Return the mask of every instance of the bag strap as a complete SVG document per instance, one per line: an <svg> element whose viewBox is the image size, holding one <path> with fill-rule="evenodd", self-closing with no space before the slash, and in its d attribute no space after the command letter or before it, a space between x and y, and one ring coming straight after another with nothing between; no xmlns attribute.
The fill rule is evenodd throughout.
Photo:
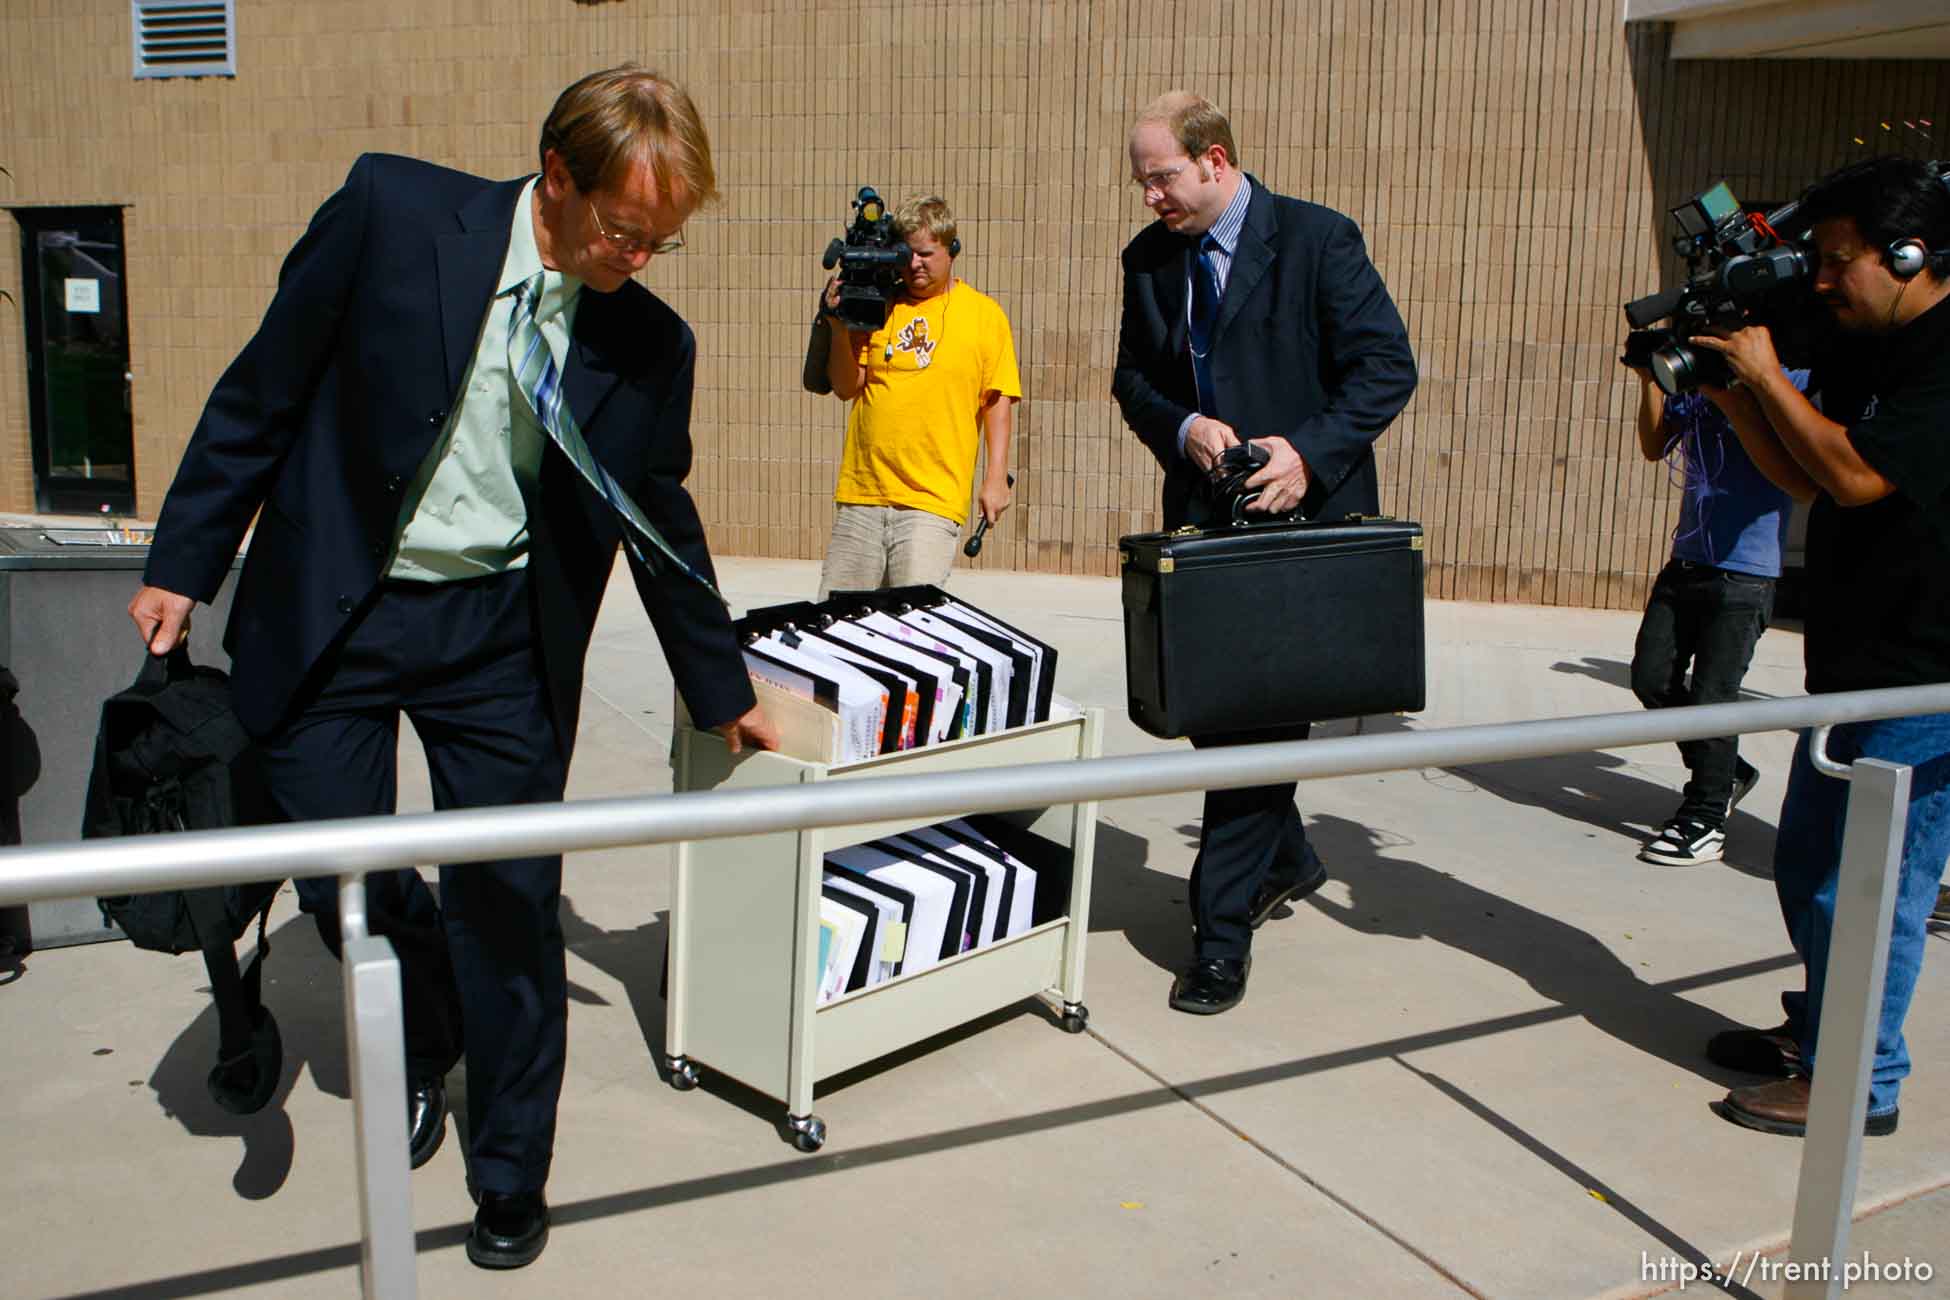
<svg viewBox="0 0 1950 1300"><path fill-rule="evenodd" d="M176 647L163 656L144 651L142 665L131 688L148 693L158 690L171 682L184 679L193 674L194 668L188 656L187 641L179 641Z"/></svg>
<svg viewBox="0 0 1950 1300"><path fill-rule="evenodd" d="M229 1061L250 1051L257 1010L262 1006L261 986L263 958L269 953L267 923L275 892L268 896L257 913L258 935L256 952L247 970L240 974L224 904L222 886L183 890L184 903L197 936L218 1013L220 1030L220 1060Z"/></svg>
<svg viewBox="0 0 1950 1300"><path fill-rule="evenodd" d="M806 353L802 368L802 388L815 395L829 395L832 391L828 369L832 332L835 327L825 310L824 290L822 286L815 316L809 331Z"/></svg>

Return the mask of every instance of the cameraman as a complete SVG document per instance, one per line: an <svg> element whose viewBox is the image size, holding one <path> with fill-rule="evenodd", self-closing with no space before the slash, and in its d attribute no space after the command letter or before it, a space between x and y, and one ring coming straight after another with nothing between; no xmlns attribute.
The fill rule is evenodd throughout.
<svg viewBox="0 0 1950 1300"><path fill-rule="evenodd" d="M1734 701L1757 642L1770 621L1789 512L1788 495L1758 471L1723 414L1697 391L1667 398L1644 363L1628 353L1625 361L1642 383L1637 425L1639 451L1648 462L1676 463L1683 474L1681 515L1668 562L1657 576L1638 631L1631 668L1632 690L1648 709ZM1758 771L1739 757L1737 737L1717 737L1678 743L1689 776L1677 811L1640 851L1640 860L1663 865L1694 865L1722 858L1727 818L1758 779ZM1805 370L1789 372L1797 388L1805 385Z"/></svg>
<svg viewBox="0 0 1950 1300"><path fill-rule="evenodd" d="M1737 382L1709 391L1764 474L1794 496L1812 498L1807 544L1809 603L1805 640L1808 691L1815 693L1950 681L1950 316L1950 192L1927 163L1882 157L1842 169L1814 185L1802 200L1819 260L1812 287L1850 343L1825 354L1810 380L1819 408L1796 390L1780 370L1770 332L1758 324L1696 341L1724 355ZM1707 1054L1722 1066L1783 1076L1775 1082L1733 1089L1720 1107L1724 1118L1753 1129L1798 1135L1804 1132L1835 907L1847 785L1812 768L1805 733L1796 748L1777 838L1773 873L1788 934L1805 967L1805 989L1783 994L1787 1022L1771 1030L1740 1029L1714 1036ZM1836 725L1826 748L1841 763L1867 756L1912 766L1911 792L1864 1132L1883 1135L1897 1128L1899 1085L1910 1069L1902 1027L1923 959L1926 925L1950 849L1950 713Z"/></svg>
<svg viewBox="0 0 1950 1300"><path fill-rule="evenodd" d="M819 600L833 591L947 582L971 493L979 437L986 445L986 467L976 504L991 525L1011 504L1006 462L1021 390L1010 325L999 304L952 275L952 262L960 250L956 221L943 198L929 196L905 202L893 215L894 229L912 254L901 274L905 292L893 305L884 326L870 334L837 326L832 330L827 366L834 396L852 402L835 496L837 511L820 581ZM839 306L838 279L828 282L825 301L829 313Z"/></svg>

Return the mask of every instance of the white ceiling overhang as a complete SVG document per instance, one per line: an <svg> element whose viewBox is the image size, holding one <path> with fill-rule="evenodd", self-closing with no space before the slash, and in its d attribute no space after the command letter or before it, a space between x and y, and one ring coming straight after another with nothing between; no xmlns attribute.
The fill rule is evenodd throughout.
<svg viewBox="0 0 1950 1300"><path fill-rule="evenodd" d="M1624 0L1625 22L1659 21L1672 23L1672 59L1950 59L1950 4L1943 0Z"/></svg>

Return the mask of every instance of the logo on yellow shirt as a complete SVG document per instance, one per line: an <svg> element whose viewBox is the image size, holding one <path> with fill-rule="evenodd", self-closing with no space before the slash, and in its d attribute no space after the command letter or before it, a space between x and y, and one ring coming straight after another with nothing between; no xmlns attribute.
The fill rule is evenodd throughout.
<svg viewBox="0 0 1950 1300"><path fill-rule="evenodd" d="M931 337L928 322L925 317L917 315L903 328L896 338L894 346L897 350L908 353L914 357L917 368L926 368L930 365L937 341Z"/></svg>

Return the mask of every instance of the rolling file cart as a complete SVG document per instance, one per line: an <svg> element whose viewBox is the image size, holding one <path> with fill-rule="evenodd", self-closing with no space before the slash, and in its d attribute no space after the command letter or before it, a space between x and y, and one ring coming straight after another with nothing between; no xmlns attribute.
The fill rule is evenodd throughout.
<svg viewBox="0 0 1950 1300"><path fill-rule="evenodd" d="M817 1082L1025 998L1044 996L1060 1003L1062 1028L1080 1033L1088 1020L1082 992L1096 804L1080 803L1011 816L1069 860L1067 899L1061 914L1007 938L974 948L933 966L819 1003L819 902L825 852L901 832L942 820L912 818L682 843L677 848L671 901L666 1066L674 1088L695 1088L700 1064L785 1102L787 1134L801 1151L816 1151L825 1140L825 1124L811 1111ZM680 725L673 738L674 788L680 791L744 788L1016 766L1097 756L1101 746L1101 713L1059 701L1046 722L843 764L764 751L731 756L719 736ZM762 701L795 753L835 753L820 734L833 716L781 693L762 693Z"/></svg>

